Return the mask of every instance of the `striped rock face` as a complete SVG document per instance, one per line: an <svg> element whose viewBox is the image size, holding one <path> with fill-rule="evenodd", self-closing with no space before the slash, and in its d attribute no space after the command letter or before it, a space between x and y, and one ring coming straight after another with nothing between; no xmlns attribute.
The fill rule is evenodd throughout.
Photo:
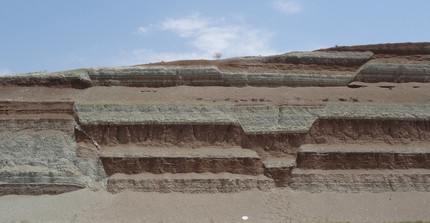
<svg viewBox="0 0 430 223"><path fill-rule="evenodd" d="M265 57L246 57L212 61L181 61L113 68L91 68L66 71L24 74L0 77L0 195L13 194L56 194L85 188L102 189L115 193L127 190L147 192L225 193L256 189L267 191L280 187L288 187L295 190L315 192L327 191L344 192L430 191L430 78L430 43L338 47L311 52L297 52Z"/></svg>

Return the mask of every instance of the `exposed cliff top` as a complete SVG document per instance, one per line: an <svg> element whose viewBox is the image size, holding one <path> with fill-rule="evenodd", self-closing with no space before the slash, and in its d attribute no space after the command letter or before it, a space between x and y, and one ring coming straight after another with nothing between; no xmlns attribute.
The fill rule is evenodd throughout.
<svg viewBox="0 0 430 223"><path fill-rule="evenodd" d="M222 60L193 60L166 62L125 67L112 67L90 68L56 72L31 73L0 77L0 83L4 86L39 86L85 88L96 86L166 87L183 85L192 86L232 86L239 87L250 86L269 87L292 86L296 87L317 86L345 86L354 81L371 82L422 82L426 83L430 81L430 43L399 43L343 47L337 47L309 52L292 52L280 55L266 56L255 56L231 58Z"/></svg>
<svg viewBox="0 0 430 223"><path fill-rule="evenodd" d="M408 42L406 43L397 43L375 44L366 45L348 46L336 46L331 48L316 50L319 51L358 51L360 52L365 51L369 51L375 54L379 54L402 55L430 55L430 42L418 42L416 43Z"/></svg>

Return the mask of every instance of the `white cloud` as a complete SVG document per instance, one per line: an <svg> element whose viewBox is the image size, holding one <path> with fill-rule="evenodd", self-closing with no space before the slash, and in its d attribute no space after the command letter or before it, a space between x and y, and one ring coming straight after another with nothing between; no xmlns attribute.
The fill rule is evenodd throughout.
<svg viewBox="0 0 430 223"><path fill-rule="evenodd" d="M215 19L202 17L198 14L194 14L185 18L173 19L170 18L161 23L161 29L163 30L175 32L181 37L189 39L191 45L200 51L208 54L212 54L215 52L221 52L226 56L252 55L259 54L272 54L276 52L270 47L269 42L272 35L266 31L249 26L241 25L228 24L224 18Z"/></svg>
<svg viewBox="0 0 430 223"><path fill-rule="evenodd" d="M150 29L150 28L152 25L148 26L150 27L146 27L143 26L139 27L136 31L137 34L145 35L149 33Z"/></svg>
<svg viewBox="0 0 430 223"><path fill-rule="evenodd" d="M0 68L0 75L11 75L12 73L13 72L9 69L4 68Z"/></svg>
<svg viewBox="0 0 430 223"><path fill-rule="evenodd" d="M273 2L272 6L276 9L284 13L289 14L293 14L301 12L303 8L301 4L296 1L292 0L280 0Z"/></svg>
<svg viewBox="0 0 430 223"><path fill-rule="evenodd" d="M181 18L168 18L153 27L155 29L166 32L172 32L177 35L179 44L185 39L187 44L193 46L186 52L158 52L153 49L144 48L122 53L121 59L117 61L117 65L126 65L139 64L153 62L178 60L197 59L211 59L215 52L221 52L224 58L237 56L258 55L267 55L278 53L270 47L270 40L272 36L270 32L243 24L242 20L239 25L228 23L224 17L214 18L204 17L197 13ZM146 31L146 29L141 30Z"/></svg>

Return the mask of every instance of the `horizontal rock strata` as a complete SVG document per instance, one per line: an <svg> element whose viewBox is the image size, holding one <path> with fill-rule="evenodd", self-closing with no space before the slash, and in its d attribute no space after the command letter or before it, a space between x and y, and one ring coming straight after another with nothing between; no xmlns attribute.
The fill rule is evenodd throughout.
<svg viewBox="0 0 430 223"><path fill-rule="evenodd" d="M430 169L430 145L426 144L418 145L396 145L396 146L372 144L368 145L352 144L347 144L342 146L338 145L331 146L329 145L303 145L299 150L297 158L297 167L303 169L407 169L411 168L422 169Z"/></svg>
<svg viewBox="0 0 430 223"><path fill-rule="evenodd" d="M403 63L401 63L394 61L382 61L380 62L376 61L374 62L370 62L362 66L355 78L355 81L368 82L423 82L425 83L430 82L430 64Z"/></svg>
<svg viewBox="0 0 430 223"><path fill-rule="evenodd" d="M426 104L383 104L377 105L356 103L354 104L329 104L325 107L319 106L246 106L220 105L209 105L199 104L195 105L157 104L137 104L133 105L121 104L77 104L76 107L79 114L80 123L83 125L128 125L151 124L168 125L175 124L186 124L190 123L197 124L226 125L239 125L243 128L244 132L250 134L273 133L305 133L309 131L311 127L317 119L352 119L405 120L430 121L430 105Z"/></svg>
<svg viewBox="0 0 430 223"><path fill-rule="evenodd" d="M189 172L200 173L207 172L218 173L227 172L236 174L255 175L263 174L264 170L260 158L255 151L240 148L232 149L207 148L195 149L171 148L133 148L129 149L125 148L109 148L101 153L101 160L107 175L109 176L116 173L135 174L147 172L156 174L165 173L191 173Z"/></svg>
<svg viewBox="0 0 430 223"><path fill-rule="evenodd" d="M289 185L292 189L313 192L370 192L374 193L383 192L400 192L411 191L430 192L429 182L430 184L430 170L426 169L390 170L327 170L312 169L308 170L299 169L295 169L292 173Z"/></svg>
<svg viewBox="0 0 430 223"><path fill-rule="evenodd" d="M0 195L15 194L56 194L86 188L96 190L105 189L113 193L129 190L142 192L227 193L256 189L268 191L276 187L286 187L307 192L371 192L412 191L430 192L430 102L427 97L430 72L430 43L402 43L330 48L312 52L293 52L280 55L230 58L223 60L188 60L122 67L85 68L66 71L31 73L0 77Z"/></svg>
<svg viewBox="0 0 430 223"><path fill-rule="evenodd" d="M163 193L174 192L197 193L227 193L244 191L254 189L258 189L264 191L268 191L275 187L273 180L262 175L256 176L231 174L225 173L215 174L207 173L201 174L191 173L178 175L172 174L156 174L144 173L146 174L132 175L116 174L108 178L108 191L115 193L127 190L130 190L144 192L159 192Z"/></svg>

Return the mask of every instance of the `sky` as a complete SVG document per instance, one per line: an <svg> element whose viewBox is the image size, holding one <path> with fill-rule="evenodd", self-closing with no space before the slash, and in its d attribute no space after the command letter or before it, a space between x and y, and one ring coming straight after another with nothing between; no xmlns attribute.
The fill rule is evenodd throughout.
<svg viewBox="0 0 430 223"><path fill-rule="evenodd" d="M89 67L112 66L121 66L186 59L213 59L214 53L221 53L222 58L241 56L282 54L292 51L307 51L335 46L401 42L430 42L430 0L424 0L219 0L215 1L197 0L72 0L0 0L0 75L45 71L57 71Z"/></svg>

